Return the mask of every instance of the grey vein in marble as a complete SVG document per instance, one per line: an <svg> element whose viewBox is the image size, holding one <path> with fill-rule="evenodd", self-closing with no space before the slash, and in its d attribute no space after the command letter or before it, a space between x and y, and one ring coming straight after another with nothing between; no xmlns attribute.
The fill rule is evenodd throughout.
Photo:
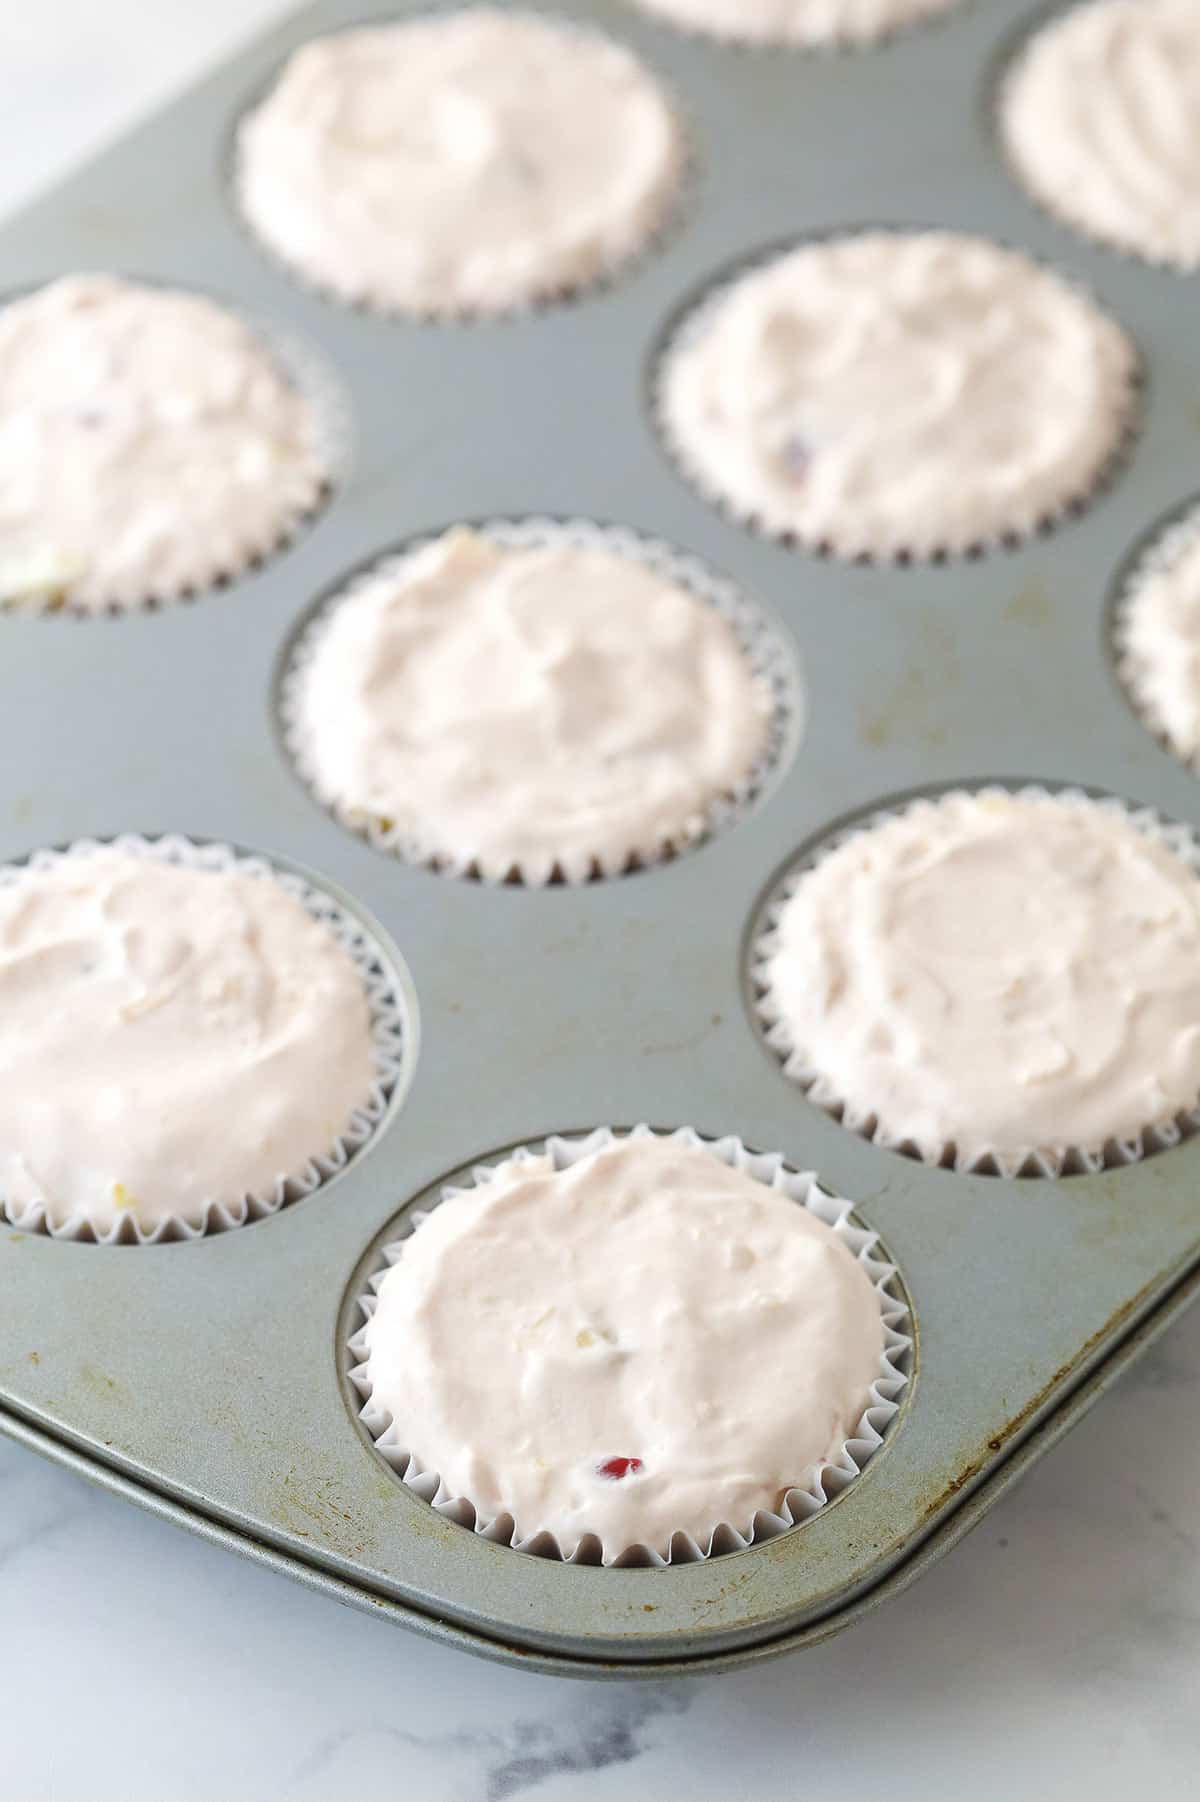
<svg viewBox="0 0 1200 1802"><path fill-rule="evenodd" d="M605 1771L614 1766L631 1766L648 1747L647 1730L659 1719L685 1713L699 1695L694 1686L676 1683L585 1689L559 1720L519 1717L504 1731L484 1731L461 1728L442 1733L409 1731L375 1721L335 1733L310 1751L283 1793L296 1799L341 1792L330 1787L355 1764L366 1746L392 1751L399 1765L416 1753L449 1765L462 1760L476 1768L464 1775L463 1802L506 1802L529 1794L552 1777Z"/></svg>

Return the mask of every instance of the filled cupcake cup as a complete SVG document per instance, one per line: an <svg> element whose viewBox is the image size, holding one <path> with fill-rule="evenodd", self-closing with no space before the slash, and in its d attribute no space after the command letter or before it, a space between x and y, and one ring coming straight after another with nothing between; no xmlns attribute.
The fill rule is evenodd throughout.
<svg viewBox="0 0 1200 1802"><path fill-rule="evenodd" d="M1080 283L1053 266L998 241L938 228L887 225L816 232L769 246L720 271L668 319L652 355L647 404L663 450L679 474L725 519L758 535L812 555L860 565L887 567L978 558L998 550L1014 550L1081 514L1114 483L1131 454L1141 423L1142 364L1136 345L1117 318ZM1097 445L1085 453L1082 423L1079 430L1078 469L1056 481L1043 497L1029 496L977 530L943 520L937 527L878 530L864 524L860 509L848 506L817 529L803 527L790 518L778 492L765 499L739 477L737 493L728 474L732 452L697 443L693 430L695 406L680 399L679 371L722 323L732 299L799 253L874 241L901 245L933 240L991 253L1013 268L1051 285L1059 301L1077 306L1094 334L1097 389L1093 424ZM795 447L795 480L808 482L818 450L799 440ZM906 375L902 355L895 365Z"/></svg>
<svg viewBox="0 0 1200 1802"><path fill-rule="evenodd" d="M498 298L467 298L448 287L444 295L401 298L368 272L341 261L299 253L269 224L255 198L254 143L301 55L363 32L380 32L496 13L499 9L485 0L462 0L460 4L424 8L403 20L380 21L319 34L298 49L250 98L234 121L223 166L231 211L251 245L307 291L328 302L375 317L415 325L478 326L516 321L591 297L631 276L668 243L688 215L698 173L695 133L679 95L664 82L659 73L615 37L594 24L518 6L508 15L512 26L532 25L559 32L565 45L623 55L647 91L656 93L669 141L657 190L641 195L638 217L618 241L581 258L575 271L529 272L513 291ZM321 209L311 197L304 209L312 215ZM492 151L493 160L503 161L503 146ZM387 234L377 232L377 247L383 248Z"/></svg>
<svg viewBox="0 0 1200 1802"><path fill-rule="evenodd" d="M219 533L184 516L170 535L168 564L152 574L153 555L140 572L137 564L112 577L93 576L78 552L48 543L44 551L7 561L0 547L0 624L6 615L120 619L213 594L258 571L293 543L326 506L344 477L353 449L349 402L331 366L315 347L289 327L249 315L203 292L107 276L71 276L10 298L11 306L73 283L89 282L135 299L193 302L209 310L214 330L242 333L238 351L256 359L259 373L270 377L297 408L296 427L305 437L279 478L287 487L250 516L238 518L225 511ZM87 394L77 397L81 416L92 404ZM127 403L124 394L111 397L118 411ZM63 452L64 467L70 467L69 445ZM261 454L274 454L263 437ZM176 435L181 444L186 437L186 425Z"/></svg>
<svg viewBox="0 0 1200 1802"><path fill-rule="evenodd" d="M788 19L782 7L773 8L775 16L755 16L755 8L746 9L733 0L721 7L684 4L679 0L625 0L639 12L690 37L703 41L714 41L729 49L777 53L781 50L821 54L874 50L912 31L933 24L967 0L907 0L907 4L826 4L823 19L804 19L802 6Z"/></svg>
<svg viewBox="0 0 1200 1802"><path fill-rule="evenodd" d="M195 842L178 834L152 838L129 834L108 840L79 839L64 849L38 849L25 863L0 866L0 891L24 880L29 872L53 872L108 851L197 871L235 874L275 885L310 916L349 959L361 981L369 1022L371 1075L368 1090L324 1150L309 1157L262 1192L209 1202L201 1209L167 1214L151 1223L143 1223L132 1206L118 1213L109 1227L78 1210L65 1219L52 1218L40 1201L21 1208L0 1194L0 1214L11 1226L56 1238L108 1245L140 1245L193 1240L261 1220L324 1187L346 1167L378 1133L408 1072L410 1027L391 953L327 891L294 872L221 843Z"/></svg>
<svg viewBox="0 0 1200 1802"><path fill-rule="evenodd" d="M1200 775L1200 684L1190 693L1194 649L1186 640L1183 621L1172 624L1161 604L1168 599L1160 587L1184 571L1190 580L1194 569L1195 591L1200 598L1200 504L1192 501L1153 533L1126 569L1118 584L1110 615L1111 646L1117 674L1133 711L1158 742L1175 757ZM1144 609L1156 596L1160 604L1156 622Z"/></svg>
<svg viewBox="0 0 1200 1802"><path fill-rule="evenodd" d="M961 1146L952 1138L889 1129L863 1097L852 1103L810 1050L800 1043L776 992L771 963L781 947L780 921L806 877L834 854L878 829L946 803L970 801L1051 801L1127 824L1152 843L1164 848L1200 878L1200 841L1190 827L1163 819L1155 810L1074 788L1029 784L952 788L874 811L821 841L786 872L761 905L751 931L747 970L753 1017L765 1043L785 1075L811 1101L853 1133L882 1148L938 1168L1001 1178L1059 1178L1123 1168L1178 1145L1200 1131L1200 1095L1194 1105L1169 1109L1131 1131L1095 1136L1082 1143L1066 1142Z"/></svg>
<svg viewBox="0 0 1200 1802"><path fill-rule="evenodd" d="M413 1453L390 1413L374 1397L368 1363L368 1328L376 1310L378 1292L391 1268L404 1257L406 1245L431 1214L415 1211L400 1223L397 1237L383 1246L365 1287L353 1298L362 1323L347 1341L348 1381L360 1404L357 1417L376 1451L409 1488L438 1513L490 1541L554 1561L615 1566L660 1566L695 1562L768 1542L810 1519L858 1478L893 1426L910 1379L913 1344L910 1311L895 1265L888 1261L877 1236L855 1218L853 1204L822 1189L813 1173L792 1170L779 1154L753 1153L734 1135L708 1140L689 1127L663 1133L642 1124L628 1131L603 1127L580 1137L552 1136L536 1147L524 1146L471 1169L469 1185L445 1185L438 1200L446 1201L485 1187L502 1167L548 1158L560 1172L613 1145L650 1139L703 1150L809 1211L835 1234L867 1276L879 1309L883 1349L865 1409L832 1458L797 1475L774 1509L760 1508L750 1519L719 1522L703 1544L686 1529L670 1533L665 1551L640 1542L606 1552L598 1535L585 1531L569 1555L548 1529L522 1537L511 1512L485 1513L469 1495L452 1494L439 1473Z"/></svg>
<svg viewBox="0 0 1200 1802"><path fill-rule="evenodd" d="M381 852L451 877L538 889L554 882L574 885L621 876L667 862L726 831L752 810L795 748L802 721L802 687L796 654L790 641L771 616L735 584L669 544L620 527L599 525L587 519L491 519L470 528L501 549L576 549L606 553L675 586L715 612L729 627L751 678L764 723L761 747L752 760L702 808L689 811L674 830L619 847L589 847L533 859L485 853L452 855L434 841L408 832L384 811L351 803L324 781L304 703L305 689L338 610L382 579L403 574L421 554L447 536L433 533L371 563L321 603L288 648L277 696L279 726L284 746L308 792L339 824Z"/></svg>
<svg viewBox="0 0 1200 1802"><path fill-rule="evenodd" d="M1111 14L1118 31L1135 18L1133 5L1107 6L1104 0L1052 0L1019 29L991 84L988 99L995 147L1025 199L1050 221L1104 252L1175 276L1191 276L1200 265L1200 240L1193 215L1190 231L1178 237L1179 196L1146 190L1147 177L1182 160L1177 149L1172 158L1158 146L1117 146L1109 194L1089 202L1080 192L1081 183L1108 175L1095 135L1106 122L1119 131L1122 120L1121 95L1105 90L1096 73L1107 64L1112 75L1129 71L1135 85L1129 101L1139 107L1138 65L1119 36L1102 48L1091 67L1079 59L1078 31L1087 29L1087 15ZM1075 36L1075 65L1063 64L1064 85L1075 89L1086 104L1077 121L1036 110L1039 116L1020 121L1019 106L1031 77L1054 75L1042 58L1059 50L1070 36ZM1167 126L1186 103L1183 82L1172 92L1161 92L1164 67L1149 69L1144 92L1155 91L1157 109ZM1056 177L1043 164L1047 146L1061 154L1064 122L1073 159ZM1072 147L1068 133L1077 127L1079 140ZM1135 117L1134 131L1145 125Z"/></svg>

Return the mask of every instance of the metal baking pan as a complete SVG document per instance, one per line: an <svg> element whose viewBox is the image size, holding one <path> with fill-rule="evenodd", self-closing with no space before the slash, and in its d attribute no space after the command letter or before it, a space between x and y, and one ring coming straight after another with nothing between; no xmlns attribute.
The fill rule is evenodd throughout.
<svg viewBox="0 0 1200 1802"><path fill-rule="evenodd" d="M0 280L10 292L85 266L196 286L319 345L345 389L355 434L352 462L328 508L291 548L233 586L191 603L109 620L0 616L0 860L93 834L176 831L238 844L307 868L380 927L411 973L412 1084L371 1148L327 1187L265 1222L191 1243L120 1248L0 1232L0 1427L138 1501L315 1585L455 1643L542 1669L631 1675L716 1667L826 1636L909 1579L965 1529L1194 1295L1200 1263L1200 1141L1097 1176L1009 1181L927 1168L854 1137L786 1081L752 1025L743 970L745 938L762 896L798 848L848 814L911 790L992 777L1090 784L1200 826L1200 787L1148 737L1119 694L1106 642L1107 601L1125 554L1153 521L1187 498L1200 442L1200 400L1185 282L1091 247L1037 212L1001 165L987 115L995 58L1014 28L1011 7L979 0L868 54L741 53L672 32L614 0L561 4L631 43L663 74L684 107L698 163L684 218L665 243L615 284L555 310L485 326L406 325L344 310L298 287L247 239L225 192L231 124L293 46L318 31L403 9L362 0L323 0L272 33L0 232ZM812 1521L772 1542L701 1564L642 1570L562 1567L487 1542L432 1513L383 1466L355 1424L342 1351L348 1293L368 1248L399 1210L464 1162L549 1132L646 1119L775 1149L854 1201L897 1259L916 1312L915 1372L899 1422L863 1476ZM273 709L280 656L304 612L364 558L455 520L546 513L617 522L669 540L740 583L794 638L803 670L804 730L786 766L750 816L678 861L615 881L531 891L454 880L386 858L319 811L281 752ZM1015 550L933 567L860 568L800 555L730 524L682 483L657 442L647 409L648 366L663 323L722 266L790 236L861 223L947 224L1023 245L1092 288L1136 336L1148 372L1141 429L1128 465L1081 516Z"/></svg>

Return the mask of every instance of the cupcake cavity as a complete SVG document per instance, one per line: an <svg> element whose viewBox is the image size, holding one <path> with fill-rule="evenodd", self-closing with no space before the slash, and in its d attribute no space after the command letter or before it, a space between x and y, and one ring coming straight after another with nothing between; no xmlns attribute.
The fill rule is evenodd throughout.
<svg viewBox="0 0 1200 1802"><path fill-rule="evenodd" d="M657 83L630 52L594 34L538 15L481 7L337 33L311 42L294 53L270 94L244 121L239 132L236 181L241 207L257 235L304 278L346 300L414 314L495 313L562 295L604 274L639 249L659 229L677 191L685 159L681 129Z"/></svg>
<svg viewBox="0 0 1200 1802"><path fill-rule="evenodd" d="M1071 1151L1127 1141L1195 1106L1200 1095L1200 877L1161 833L1143 829L1122 808L1071 795L987 791L919 802L847 837L789 885L771 930L759 947L758 977L772 1045L787 1059L786 1069L823 1105L842 1111L847 1124L939 1163L951 1150L960 1169L994 1161L1012 1171L1032 1155L1059 1169Z"/></svg>
<svg viewBox="0 0 1200 1802"><path fill-rule="evenodd" d="M640 1131L558 1167L550 1155L509 1159L474 1189L452 1193L404 1242L361 1337L366 1363L358 1374L390 1459L440 1474L442 1493L467 1500L480 1524L507 1518L513 1543L529 1544L548 1534L564 1558L595 1537L606 1563L639 1546L664 1556L679 1533L703 1549L726 1522L743 1531L842 1456L866 1409L899 1391L904 1377L885 1360L885 1349L908 1345L883 1323L891 1304L838 1232L785 1193L682 1135L661 1139Z"/></svg>
<svg viewBox="0 0 1200 1802"><path fill-rule="evenodd" d="M744 790L767 749L773 701L767 681L755 672L729 621L713 606L633 556L550 532L544 542L516 545L461 527L366 576L315 623L312 640L288 684L289 737L302 769L325 804L420 859L500 881L513 873L530 883L614 873L694 841L708 829L715 804Z"/></svg>
<svg viewBox="0 0 1200 1802"><path fill-rule="evenodd" d="M1003 139L1020 178L1042 205L1091 237L1152 261L1190 269L1200 266L1200 15L1195 0L1087 0L1044 26L1028 42L1004 84L1000 116Z"/></svg>
<svg viewBox="0 0 1200 1802"><path fill-rule="evenodd" d="M1184 762L1200 767L1200 515L1195 515L1169 533L1139 569L1120 605L1117 629L1120 672L1137 710L1148 724Z"/></svg>
<svg viewBox="0 0 1200 1802"><path fill-rule="evenodd" d="M318 412L253 328L199 294L134 284L107 274L66 277L0 309L0 603L61 604L92 612L181 596L233 575L276 548L319 501L328 478Z"/></svg>
<svg viewBox="0 0 1200 1802"><path fill-rule="evenodd" d="M202 1229L216 1208L232 1221L244 1218L247 1197L277 1206L280 1188L330 1152L371 1104L380 1073L367 990L353 958L331 930L269 874L184 864L112 847L97 848L7 872L0 884L0 1206L13 1222L113 1236L127 1221L144 1238L171 1221Z"/></svg>
<svg viewBox="0 0 1200 1802"><path fill-rule="evenodd" d="M735 279L692 312L666 353L659 377L659 418L678 460L705 492L762 530L854 557L889 558L961 551L1034 530L1095 489L1130 427L1137 358L1126 333L1079 291L1026 256L980 239L948 233L888 231L811 241Z"/></svg>
<svg viewBox="0 0 1200 1802"><path fill-rule="evenodd" d="M635 0L642 9L688 29L729 40L815 47L837 44L869 44L903 28L948 10L958 0Z"/></svg>

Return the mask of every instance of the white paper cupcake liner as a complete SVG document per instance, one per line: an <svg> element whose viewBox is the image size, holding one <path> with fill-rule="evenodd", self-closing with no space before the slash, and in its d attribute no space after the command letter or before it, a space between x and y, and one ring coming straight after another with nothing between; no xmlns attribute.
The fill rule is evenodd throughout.
<svg viewBox="0 0 1200 1802"><path fill-rule="evenodd" d="M890 233L900 237L941 227L869 223L814 231L765 246L717 272L672 313L652 350L648 405L658 440L673 467L712 509L730 522L765 539L818 558L880 568L977 560L996 551L1014 551L1083 514L1112 487L1128 462L1141 428L1144 370L1137 346L1124 324L1085 285L1049 261L994 237L987 240L998 249L1013 251L1055 279L1122 331L1131 356L1127 377L1113 392L1113 439L1087 482L993 533L965 543L951 541L892 548L873 546L854 535L854 519L847 519L845 532L810 535L782 526L716 490L675 426L667 396L667 377L674 355L701 335L731 292L745 279L806 245L871 233Z"/></svg>
<svg viewBox="0 0 1200 1802"><path fill-rule="evenodd" d="M1133 613L1144 584L1170 569L1200 538L1200 502L1193 500L1151 531L1129 563L1119 581L1110 614L1110 635L1115 668L1130 706L1145 727L1166 751L1200 775L1200 746L1192 749L1179 744L1162 710L1152 677L1134 645L1132 630Z"/></svg>
<svg viewBox="0 0 1200 1802"><path fill-rule="evenodd" d="M297 496L285 512L265 521L260 531L247 532L232 554L217 556L199 536L195 539L193 567L188 582L150 593L139 587L116 591L101 607L71 600L71 586L80 572L48 551L43 567L32 574L29 592L6 599L0 594L0 625L6 616L69 618L73 620L124 619L180 603L195 601L232 586L285 552L321 514L345 479L352 453L352 421L348 397L323 353L290 328L246 314L220 296L192 288L241 322L260 339L265 357L274 362L308 406L315 433L314 455L297 484Z"/></svg>
<svg viewBox="0 0 1200 1802"><path fill-rule="evenodd" d="M443 534L428 534L364 567L319 606L293 641L279 687L278 708L282 741L309 793L338 823L380 851L449 876L482 881L492 886L517 884L537 888L559 880L573 885L621 876L668 861L726 831L755 806L794 750L803 716L798 661L790 641L770 615L733 583L669 544L620 527L598 525L590 520L535 517L471 522L473 529L497 544L517 549L557 543L608 552L639 563L713 607L729 624L770 705L763 752L737 784L650 852L641 847L618 856L595 855L536 868L507 864L494 868L477 858L451 859L435 848L397 830L386 821L344 803L321 783L304 727L301 691L326 627L338 607L379 578L399 571Z"/></svg>
<svg viewBox="0 0 1200 1802"><path fill-rule="evenodd" d="M1200 265L1200 255L1185 257L1150 250L1126 237L1102 232L1075 209L1068 193L1051 194L1031 181L1009 138L1006 122L1008 92L1036 38L1059 18L1086 5L1089 0L1051 0L1018 26L995 70L988 99L991 133L997 153L1021 195L1041 216L1094 247L1126 262L1184 278L1195 274Z"/></svg>
<svg viewBox="0 0 1200 1802"><path fill-rule="evenodd" d="M308 294L350 312L400 324L431 327L482 327L518 322L545 312L580 303L611 289L633 276L672 242L690 215L700 179L698 138L680 95L655 66L638 56L646 73L655 83L673 121L676 134L676 161L657 216L623 252L600 261L594 269L569 282L548 283L520 300L492 308L454 306L417 308L400 305L348 281L340 284L287 257L261 233L243 205L240 187L239 140L242 125L271 94L282 73L286 57L240 107L228 136L224 159L225 187L232 215L248 245ZM628 51L631 47L590 20L585 24L525 0L516 11L544 18L589 39ZM474 0L436 0L403 14L403 22L467 10ZM312 33L323 38L370 23L399 23L399 16Z"/></svg>
<svg viewBox="0 0 1200 1802"><path fill-rule="evenodd" d="M692 20L679 16L653 0L626 0L626 4L644 17L691 40L720 47L724 51L762 55L768 53L798 54L810 57L870 54L910 35L934 28L941 22L974 6L975 0L926 0L926 10L908 19L882 25L871 33L843 33L814 39L794 33L782 34L757 26L752 22Z"/></svg>
<svg viewBox="0 0 1200 1802"><path fill-rule="evenodd" d="M87 858L103 848L201 870L228 872L276 883L328 931L351 958L361 978L369 1006L373 1075L371 1090L327 1151L278 1182L270 1193L244 1196L235 1202L210 1202L199 1221L169 1215L147 1230L130 1214L123 1214L107 1232L79 1212L60 1224L51 1223L41 1202L21 1211L0 1195L0 1216L13 1226L56 1238L105 1244L147 1244L192 1239L232 1229L277 1213L281 1208L318 1190L344 1169L377 1133L406 1069L407 1030L398 977L382 944L325 890L292 871L277 868L266 859L217 843L198 843L177 834L150 839L140 835L124 835L108 840L81 839L65 849L39 849L25 863L0 865L0 889L20 880L28 869L48 871L68 860Z"/></svg>
<svg viewBox="0 0 1200 1802"><path fill-rule="evenodd" d="M662 1134L643 1124L627 1132L601 1127L580 1138L550 1136L543 1145L559 1171L623 1138L659 1137L708 1150L723 1161L806 1207L837 1234L863 1267L878 1298L884 1339L878 1374L870 1390L868 1404L834 1460L799 1475L797 1485L786 1492L777 1511L759 1510L750 1521L718 1524L705 1547L683 1530L672 1535L667 1556L645 1545L632 1545L607 1562L614 1566L692 1563L767 1542L810 1519L854 1481L883 1442L898 1413L909 1377L913 1344L909 1304L903 1296L896 1266L882 1258L878 1235L856 1222L852 1204L821 1189L814 1173L792 1171L779 1154L751 1153L735 1135L707 1141L689 1126ZM491 1541L555 1561L592 1564L602 1563L598 1537L586 1534L571 1557L566 1559L555 1537L546 1530L520 1539L512 1515L483 1516L468 1498L450 1494L440 1476L405 1447L390 1414L374 1404L367 1368L366 1324L374 1313L378 1290L389 1269L403 1256L406 1239L429 1215L415 1211L398 1225L398 1237L384 1246L366 1287L354 1299L364 1322L348 1340L349 1381L362 1399L359 1419L379 1454L410 1488L439 1513ZM471 1168L469 1184L445 1184L438 1199L447 1200L491 1181L499 1164L541 1156L541 1148L523 1147Z"/></svg>
<svg viewBox="0 0 1200 1802"><path fill-rule="evenodd" d="M951 1142L924 1143L886 1130L873 1112L853 1107L797 1044L773 997L768 964L778 945L776 930L783 910L805 876L845 843L912 811L953 799L1007 795L1036 800L1052 799L1083 808L1095 808L1129 822L1141 833L1164 844L1200 876L1200 841L1190 827L1163 819L1152 807L1136 807L1109 795L1091 795L1079 787L988 784L951 788L871 812L825 838L793 865L767 896L750 935L749 970L757 1026L786 1075L816 1104L855 1134L881 1147L935 1167L1004 1178L1056 1178L1124 1167L1176 1146L1200 1130L1200 1097L1195 1106L1148 1123L1132 1138L1111 1137L1090 1145L1028 1146L1009 1151L986 1147L966 1156Z"/></svg>

